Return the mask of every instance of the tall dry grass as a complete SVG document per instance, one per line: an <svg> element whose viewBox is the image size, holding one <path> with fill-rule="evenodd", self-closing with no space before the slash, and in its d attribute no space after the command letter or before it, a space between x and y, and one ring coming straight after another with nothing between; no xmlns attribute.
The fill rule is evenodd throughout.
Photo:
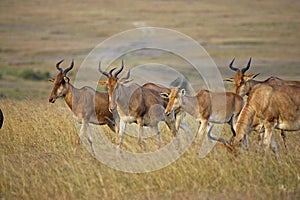
<svg viewBox="0 0 300 200"><path fill-rule="evenodd" d="M274 75L288 79L297 79L299 75L299 1L282 1L278 0L248 1L181 1L98 1L92 0L80 2L63 1L55 2L46 0L41 3L34 1L25 1L1 0L0 5L0 51L1 55L0 64L0 95L19 99L46 98L52 86L44 82L37 83L18 79L2 71L8 68L15 71L32 69L51 72L56 75L55 63L62 58L69 59L74 56L76 69L95 45L113 35L129 29L136 28L135 23L141 22L148 26L170 28L188 35L204 46L216 62L225 78L232 76L232 72L225 68L233 57L237 58L237 65L242 65L251 55L254 59L253 72L262 72L262 78ZM289 152L285 152L280 138L276 133L281 159L280 165L271 154L265 159L259 154L255 153L257 139L255 135L251 136L252 148L236 157L221 149L216 150L203 159L197 157L197 145L193 144L183 156L175 162L161 170L142 174L131 174L118 171L109 168L92 157L83 145L75 155L74 150L77 133L71 113L61 100L53 105L41 100L8 100L0 100L1 108L5 116L4 126L0 131L0 199L164 199L300 199L300 176L299 135L295 133L288 133ZM142 150L137 145L136 138L126 137L122 148L138 152ZM146 141L151 149L155 149L155 137ZM165 143L172 137L166 130L162 135ZM115 135L107 130L105 134L111 141L115 140Z"/></svg>
<svg viewBox="0 0 300 200"><path fill-rule="evenodd" d="M9 100L1 100L2 110L5 116L4 126L0 133L0 197L6 199L122 199L230 199L298 199L300 195L300 188L299 183L300 179L299 134L290 132L287 138L289 150L285 151L280 137L276 133L281 160L279 164L272 153L266 158L255 152L257 136L251 135L252 147L249 151L245 151L236 157L221 148L217 148L203 159L197 157L197 147L194 143L179 159L170 165L158 171L138 174L126 173L112 169L93 158L82 144L77 153L74 153L74 147L77 134L71 113L62 101L58 100L54 105L40 100L27 101ZM136 138L125 137L125 148L138 145ZM107 130L106 134L110 140L114 140L115 135ZM150 141L146 140L147 145L154 145L156 140ZM163 139L169 137L166 130L162 135Z"/></svg>

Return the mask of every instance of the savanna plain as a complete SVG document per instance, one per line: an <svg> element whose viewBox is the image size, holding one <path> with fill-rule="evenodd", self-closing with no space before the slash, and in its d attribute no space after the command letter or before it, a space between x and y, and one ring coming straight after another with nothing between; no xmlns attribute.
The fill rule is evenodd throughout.
<svg viewBox="0 0 300 200"><path fill-rule="evenodd" d="M234 73L228 67L229 62L236 57L236 66L244 66L251 56L253 60L249 73L261 73L257 80L262 80L273 75L283 79L300 80L300 41L299 37L300 27L300 2L292 0L238 1L229 0L221 1L164 1L160 0L152 1L85 1L81 2L65 1L28 1L2 0L0 5L0 107L5 117L3 126L0 132L0 199L7 199L300 199L300 138L298 132L287 132L288 149L285 149L279 131L274 132L278 144L280 163L271 151L266 157L257 152L258 145L256 132L249 135L251 146L237 155L218 147L202 159L197 156L198 144L193 143L179 159L160 170L144 173L128 173L109 168L93 157L85 146L81 145L75 154L74 149L78 135L71 111L67 107L62 99L58 99L53 105L47 102L53 85L47 79L57 74L56 63L64 57L66 64L74 57L76 66L70 73L71 84L74 81L77 69L91 50L102 41L125 30L146 26L169 28L183 33L191 37L204 47L216 64L223 78L233 77ZM135 137L126 136L124 140L124 148L137 152L141 151ZM161 134L164 142L168 141L173 135L164 127ZM104 127L105 136L114 143L116 134ZM156 137L145 140L148 146L155 149ZM139 64L139 57L127 61L133 66ZM229 138L231 133L226 125L222 136ZM232 91L233 86L229 83L225 83L227 90Z"/></svg>

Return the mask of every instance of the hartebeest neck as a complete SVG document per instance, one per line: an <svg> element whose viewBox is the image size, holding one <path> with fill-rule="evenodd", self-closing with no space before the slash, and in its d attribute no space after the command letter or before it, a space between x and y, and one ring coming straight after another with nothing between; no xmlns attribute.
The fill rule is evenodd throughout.
<svg viewBox="0 0 300 200"><path fill-rule="evenodd" d="M254 121L255 112L251 105L247 104L242 111L238 118L238 120L236 126L236 138L235 138L238 143L245 135L246 135L251 131L252 127L253 119Z"/></svg>
<svg viewBox="0 0 300 200"><path fill-rule="evenodd" d="M132 96L134 92L136 92L137 89L141 87L135 84L131 84L130 86L126 86L122 84L119 83L116 89L115 95L117 95L118 96L116 101L117 107L118 112L124 115L129 115L130 111L129 104L130 101L134 101L136 99L132 99Z"/></svg>
<svg viewBox="0 0 300 200"><path fill-rule="evenodd" d="M66 103L71 110L72 110L73 106L73 94L76 89L72 84L68 83L67 82L66 88L67 86L67 91L64 97Z"/></svg>
<svg viewBox="0 0 300 200"><path fill-rule="evenodd" d="M199 112L198 113L199 108L197 98L196 96L185 96L187 95L180 97L182 98L181 105L182 109L191 115L196 118L198 118Z"/></svg>

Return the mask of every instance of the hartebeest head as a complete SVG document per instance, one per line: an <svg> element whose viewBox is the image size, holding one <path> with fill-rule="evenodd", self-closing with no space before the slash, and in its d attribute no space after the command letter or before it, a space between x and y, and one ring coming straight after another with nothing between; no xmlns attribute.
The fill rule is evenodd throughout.
<svg viewBox="0 0 300 200"><path fill-rule="evenodd" d="M60 97L64 97L66 94L68 89L69 79L66 75L72 69L74 65L74 60L72 60L71 65L67 68L64 70L58 66L64 61L62 60L56 64L56 67L59 72L56 77L57 78L49 79L49 81L54 83L54 86L51 93L49 98L49 102L54 103L56 99Z"/></svg>
<svg viewBox="0 0 300 200"><path fill-rule="evenodd" d="M249 92L247 86L246 88L246 83L256 77L260 73L255 74L245 75L245 72L250 68L251 62L251 58L250 58L246 67L241 69L233 67L233 64L235 60L234 58L229 65L229 68L234 71L236 72L235 77L226 79L226 81L229 81L234 83L234 93L235 93L241 96L244 96Z"/></svg>
<svg viewBox="0 0 300 200"><path fill-rule="evenodd" d="M167 105L165 109L165 113L168 115L174 110L180 107L182 99L181 97L185 95L185 90L183 89L180 90L178 87L174 87L173 89L172 87L170 94L165 93L161 93L161 96L164 98L168 98L169 100Z"/></svg>
<svg viewBox="0 0 300 200"><path fill-rule="evenodd" d="M118 100L119 94L118 96L117 91L118 85L129 81L130 74L130 70L128 70L127 76L123 78L119 79L118 76L122 71L124 68L124 60L122 60L122 65L120 69L118 70L113 74L113 72L116 68L111 69L109 72L106 72L101 69L101 60L99 63L99 72L106 76L108 78L107 81L99 81L98 84L102 85L106 85L108 91L109 97L109 110L111 111L115 109L117 100Z"/></svg>

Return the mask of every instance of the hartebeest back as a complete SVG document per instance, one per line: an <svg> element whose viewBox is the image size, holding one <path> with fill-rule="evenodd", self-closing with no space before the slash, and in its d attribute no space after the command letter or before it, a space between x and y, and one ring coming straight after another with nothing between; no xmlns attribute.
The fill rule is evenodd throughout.
<svg viewBox="0 0 300 200"><path fill-rule="evenodd" d="M109 79L106 81L100 81L99 84L106 85L108 90L109 98L109 107L111 110L116 108L118 113L120 117L120 123L119 136L120 136L118 148L120 150L126 125L128 123L137 123L139 127L139 141L142 142L141 137L143 134L143 126L148 126L152 128L157 135L160 145L160 133L158 127L158 123L161 121L165 121L171 130L173 135L177 135L177 130L176 132L175 125L174 116L166 116L164 113L164 100L160 96L158 92L154 90L142 87L136 84L130 84L129 86L123 85L128 79L130 75L130 71L128 71L127 77L119 80L118 76L124 68L124 61L122 60L122 67L113 74L112 74L115 68L109 71L111 72L106 72L101 69L101 63L99 63L99 71Z"/></svg>
<svg viewBox="0 0 300 200"><path fill-rule="evenodd" d="M94 152L93 141L92 136L89 130L88 123L100 125L107 125L113 131L115 131L115 125L116 125L113 114L108 110L108 92L97 92L93 89L89 87L83 87L80 89L75 88L69 81L70 80L67 76L67 73L73 68L74 64L73 59L70 66L64 70L58 66L64 61L62 60L56 64L56 67L59 72L55 78L48 80L55 83L49 98L49 102L54 103L56 99L62 97L65 101L68 106L76 117L78 122L82 124L80 132L80 137L76 149L77 149L80 142L80 138L89 131L88 138ZM114 116L117 118L117 115Z"/></svg>
<svg viewBox="0 0 300 200"><path fill-rule="evenodd" d="M181 107L185 111L191 115L202 124L199 128L197 135L201 138L204 132L208 130L207 126L209 122L216 123L229 123L234 136L235 136L234 125L237 119L237 118L243 107L243 100L240 96L235 94L231 92L211 92L207 90L202 90L194 96L185 95L185 90L174 87L169 95L164 93L162 95L169 98L168 104L165 110L166 114L177 108Z"/></svg>

